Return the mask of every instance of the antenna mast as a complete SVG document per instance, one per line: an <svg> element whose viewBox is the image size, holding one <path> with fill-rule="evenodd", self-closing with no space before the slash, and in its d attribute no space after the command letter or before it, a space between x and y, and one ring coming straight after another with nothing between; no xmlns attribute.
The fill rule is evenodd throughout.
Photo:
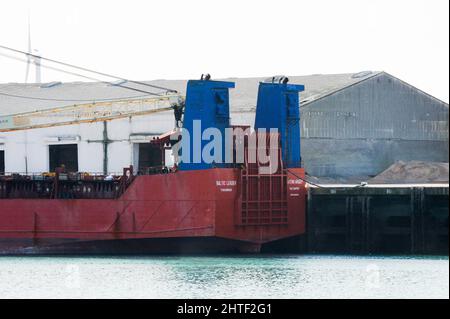
<svg viewBox="0 0 450 319"><path fill-rule="evenodd" d="M34 49L34 53L32 52L31 35L30 16L28 16L28 47L27 64L25 78L25 83L28 83L28 79L30 67L30 64L33 63L35 67L35 83L41 83L41 58L38 51Z"/></svg>

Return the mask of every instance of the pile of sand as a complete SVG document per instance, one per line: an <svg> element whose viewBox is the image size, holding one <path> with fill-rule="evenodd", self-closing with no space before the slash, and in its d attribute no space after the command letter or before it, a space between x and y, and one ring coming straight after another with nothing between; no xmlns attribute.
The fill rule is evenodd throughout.
<svg viewBox="0 0 450 319"><path fill-rule="evenodd" d="M369 184L384 184L388 183L390 184L411 183L449 183L449 163L432 162L412 161L406 162L398 161L376 176L368 181Z"/></svg>

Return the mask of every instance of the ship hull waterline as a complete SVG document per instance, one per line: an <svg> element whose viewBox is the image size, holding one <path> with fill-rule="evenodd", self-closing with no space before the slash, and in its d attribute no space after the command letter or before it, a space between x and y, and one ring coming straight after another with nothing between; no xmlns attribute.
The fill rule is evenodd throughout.
<svg viewBox="0 0 450 319"><path fill-rule="evenodd" d="M258 207L256 219L243 218L242 178L240 169L215 168L205 170L179 171L175 173L136 176L133 182L118 199L28 199L24 198L0 199L0 254L114 254L189 253L260 252L262 245L303 235L305 231L305 186L297 176L304 176L303 169L292 169L293 175L288 173L286 183L286 215L281 222L277 218L276 201L265 200L263 204L271 207ZM267 183L262 183L257 192L259 197L265 197L274 190L269 177ZM261 202L253 205L262 206Z"/></svg>

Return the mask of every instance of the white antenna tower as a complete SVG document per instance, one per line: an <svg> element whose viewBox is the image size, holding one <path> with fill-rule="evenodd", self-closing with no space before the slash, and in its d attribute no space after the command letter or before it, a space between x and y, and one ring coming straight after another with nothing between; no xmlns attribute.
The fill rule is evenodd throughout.
<svg viewBox="0 0 450 319"><path fill-rule="evenodd" d="M30 64L33 63L35 67L35 83L41 83L41 58L40 58L38 50L32 50L31 37L30 17L28 15L28 48L27 63L25 79L25 83L28 83L28 79L30 67Z"/></svg>

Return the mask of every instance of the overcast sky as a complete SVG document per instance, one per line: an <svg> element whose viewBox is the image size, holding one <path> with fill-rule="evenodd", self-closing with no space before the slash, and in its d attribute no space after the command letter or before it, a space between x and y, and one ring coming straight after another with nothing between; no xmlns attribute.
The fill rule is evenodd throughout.
<svg viewBox="0 0 450 319"><path fill-rule="evenodd" d="M112 1L76 0L55 1L47 0L28 1L16 0L1 0L0 5L0 44L27 51L28 13L31 17L32 46L44 56L137 80L198 78L201 73L211 73L214 78L264 76L279 74L296 75L357 72L364 70L384 70L445 101L449 102L449 0L311 0L307 1L289 0L250 1L238 0L215 1L211 0ZM25 77L25 64L0 56L0 82L23 82ZM83 79L43 69L43 81L71 81ZM8 53L1 49L0 53Z"/></svg>

